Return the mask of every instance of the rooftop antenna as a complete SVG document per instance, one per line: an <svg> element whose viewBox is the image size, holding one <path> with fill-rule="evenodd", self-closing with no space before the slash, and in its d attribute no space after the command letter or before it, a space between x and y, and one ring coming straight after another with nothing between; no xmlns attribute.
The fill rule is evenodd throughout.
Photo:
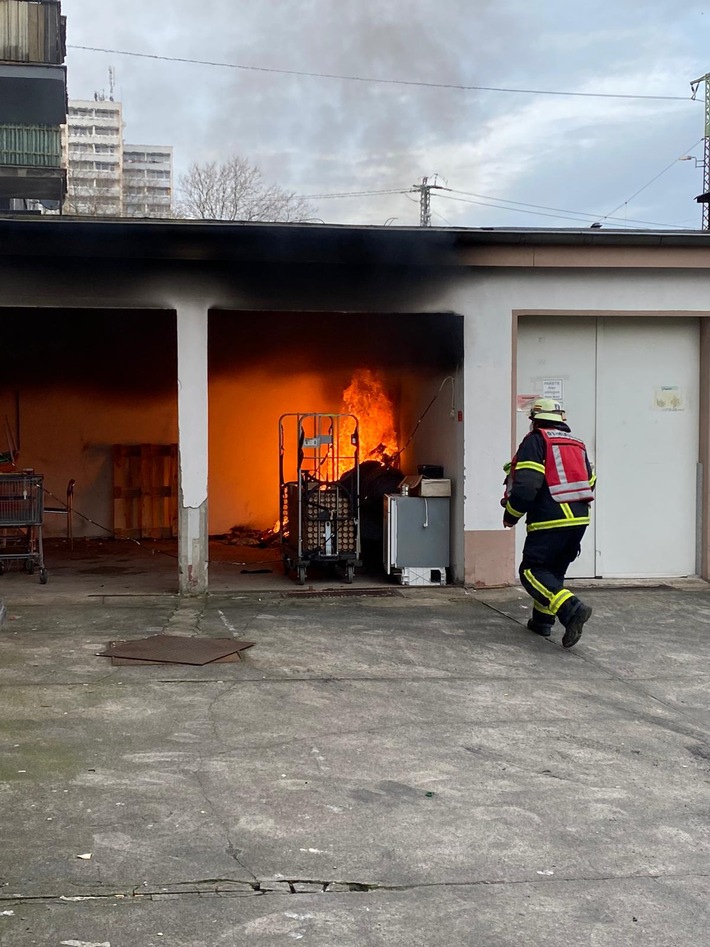
<svg viewBox="0 0 710 947"><path fill-rule="evenodd" d="M710 230L710 72L691 82L692 99L696 98L699 86L703 82L705 87L704 104L704 146L703 169L703 191L695 200L702 205L702 230Z"/></svg>
<svg viewBox="0 0 710 947"><path fill-rule="evenodd" d="M113 102L114 100L114 93L116 81L116 74L114 66L109 66L108 70L109 78L109 100Z"/></svg>

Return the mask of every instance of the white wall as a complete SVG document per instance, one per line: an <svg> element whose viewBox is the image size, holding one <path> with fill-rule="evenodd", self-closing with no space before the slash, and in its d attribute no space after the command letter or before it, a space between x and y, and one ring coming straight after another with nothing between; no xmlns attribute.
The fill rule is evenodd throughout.
<svg viewBox="0 0 710 947"><path fill-rule="evenodd" d="M710 274L700 270L645 270L523 269L492 268L469 271L468 277L456 283L440 303L461 313L465 316L465 461L466 471L464 521L466 530L502 530L499 502L503 477L502 466L510 457L512 445L511 433L513 374L512 335L512 314L514 310L578 312L586 310L611 312L665 312L669 311L710 312Z"/></svg>

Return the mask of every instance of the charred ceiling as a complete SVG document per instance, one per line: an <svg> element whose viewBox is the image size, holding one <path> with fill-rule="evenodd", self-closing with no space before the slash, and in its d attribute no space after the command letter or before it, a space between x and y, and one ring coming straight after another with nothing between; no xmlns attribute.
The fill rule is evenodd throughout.
<svg viewBox="0 0 710 947"><path fill-rule="evenodd" d="M374 365L391 369L427 367L433 369L449 370L463 359L463 319L453 313L422 313L282 312L213 311L210 315L209 330L210 371L216 374L229 373L237 365L252 367L267 364L280 371L324 371L349 368L354 365Z"/></svg>
<svg viewBox="0 0 710 947"><path fill-rule="evenodd" d="M157 310L21 309L2 309L4 367L0 387L32 387L36 389L61 387L121 393L123 398L136 398L175 389L177 358L175 315L171 312Z"/></svg>

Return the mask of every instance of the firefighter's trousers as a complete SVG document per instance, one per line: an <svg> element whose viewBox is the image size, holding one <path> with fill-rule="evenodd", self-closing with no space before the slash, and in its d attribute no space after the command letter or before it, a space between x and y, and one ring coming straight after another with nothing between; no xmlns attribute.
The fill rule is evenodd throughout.
<svg viewBox="0 0 710 947"><path fill-rule="evenodd" d="M522 584L533 600L533 620L540 625L552 626L557 618L565 628L582 603L573 593L564 587L565 576L570 564L579 554L586 526L574 526L532 531L526 537L519 573Z"/></svg>

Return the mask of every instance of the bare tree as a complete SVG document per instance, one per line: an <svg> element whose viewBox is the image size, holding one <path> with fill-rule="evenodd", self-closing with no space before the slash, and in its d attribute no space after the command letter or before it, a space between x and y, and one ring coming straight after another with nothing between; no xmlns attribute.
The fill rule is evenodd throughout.
<svg viewBox="0 0 710 947"><path fill-rule="evenodd" d="M222 163L210 162L203 164L193 163L179 181L177 213L181 217L202 219L239 221L302 221L314 213L307 201L293 193L288 193L275 184L269 185L264 182L261 170L242 157L235 156Z"/></svg>

